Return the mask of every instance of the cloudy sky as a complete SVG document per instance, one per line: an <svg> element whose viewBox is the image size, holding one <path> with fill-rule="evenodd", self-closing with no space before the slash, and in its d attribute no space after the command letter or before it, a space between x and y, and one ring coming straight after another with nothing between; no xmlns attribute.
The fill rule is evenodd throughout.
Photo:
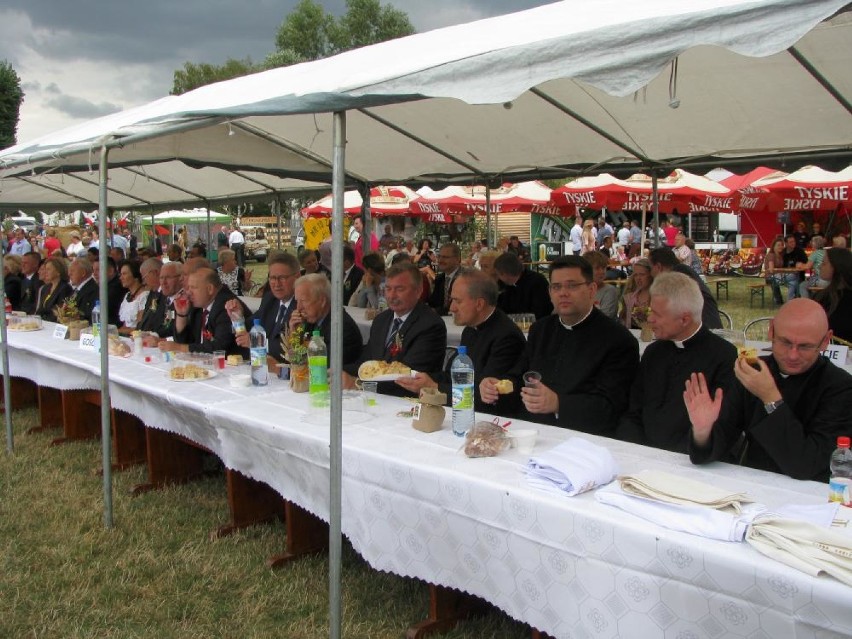
<svg viewBox="0 0 852 639"><path fill-rule="evenodd" d="M20 116L17 139L20 143L74 124L163 97L171 90L174 72L186 62L220 64L228 58L261 60L274 49L274 39L279 26L298 0L142 0L4 0L0 9L0 60L8 60L21 78L25 97ZM382 0L407 13L418 32L547 4L552 0ZM326 10L338 16L343 10L344 0L319 0Z"/></svg>

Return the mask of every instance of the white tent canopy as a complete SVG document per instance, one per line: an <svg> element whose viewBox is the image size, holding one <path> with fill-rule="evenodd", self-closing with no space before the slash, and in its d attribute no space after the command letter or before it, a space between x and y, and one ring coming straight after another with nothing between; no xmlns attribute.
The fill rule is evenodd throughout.
<svg viewBox="0 0 852 639"><path fill-rule="evenodd" d="M110 166L126 166L181 161L192 167L207 166L328 182L331 174L331 111L348 109L346 170L349 183L404 183L477 182L563 175L580 168L596 173L603 169L733 165L744 156L771 158L799 154L849 157L852 152L852 75L846 70L852 55L852 19L845 13L817 25L845 5L845 0L696 1L656 0L641 3L613 0L591 3L573 0L509 15L416 35L321 60L218 83L8 149L0 155L0 175L91 168L102 143L111 144ZM147 203L174 196L141 191L135 196ZM198 185L198 200L215 198ZM5 201L6 181L1 183L0 201Z"/></svg>

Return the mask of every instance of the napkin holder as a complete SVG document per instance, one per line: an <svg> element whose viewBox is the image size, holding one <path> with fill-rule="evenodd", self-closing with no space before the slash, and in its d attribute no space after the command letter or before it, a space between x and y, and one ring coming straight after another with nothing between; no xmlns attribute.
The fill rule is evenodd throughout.
<svg viewBox="0 0 852 639"><path fill-rule="evenodd" d="M413 428L423 432L430 433L441 430L445 415L445 406L447 399L446 394L440 392L436 389L428 388L424 388L420 390L419 402L415 407L412 424Z"/></svg>

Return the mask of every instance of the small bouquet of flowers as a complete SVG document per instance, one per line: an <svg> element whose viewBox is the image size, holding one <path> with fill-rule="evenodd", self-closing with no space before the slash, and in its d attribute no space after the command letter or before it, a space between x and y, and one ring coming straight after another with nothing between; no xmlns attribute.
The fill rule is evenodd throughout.
<svg viewBox="0 0 852 639"><path fill-rule="evenodd" d="M632 308L631 315L631 319L633 324L641 327L642 325L646 324L648 320L648 316L650 312L650 307L637 305Z"/></svg>
<svg viewBox="0 0 852 639"><path fill-rule="evenodd" d="M295 392L307 392L309 388L309 369L307 364L308 354L308 344L310 337L306 332L304 324L299 324L295 329L284 332L280 336L283 357L290 365L290 387Z"/></svg>
<svg viewBox="0 0 852 639"><path fill-rule="evenodd" d="M55 308L54 312L58 322L67 325L74 321L81 320L81 314L75 299L69 298Z"/></svg>

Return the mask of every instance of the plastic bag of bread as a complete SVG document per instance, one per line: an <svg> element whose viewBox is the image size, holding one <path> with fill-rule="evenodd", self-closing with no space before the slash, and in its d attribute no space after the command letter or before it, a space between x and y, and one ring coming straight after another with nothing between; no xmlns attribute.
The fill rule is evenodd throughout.
<svg viewBox="0 0 852 639"><path fill-rule="evenodd" d="M467 432L464 450L465 454L469 457L485 457L496 456L508 446L509 442L504 429L497 424L491 422L479 421Z"/></svg>

